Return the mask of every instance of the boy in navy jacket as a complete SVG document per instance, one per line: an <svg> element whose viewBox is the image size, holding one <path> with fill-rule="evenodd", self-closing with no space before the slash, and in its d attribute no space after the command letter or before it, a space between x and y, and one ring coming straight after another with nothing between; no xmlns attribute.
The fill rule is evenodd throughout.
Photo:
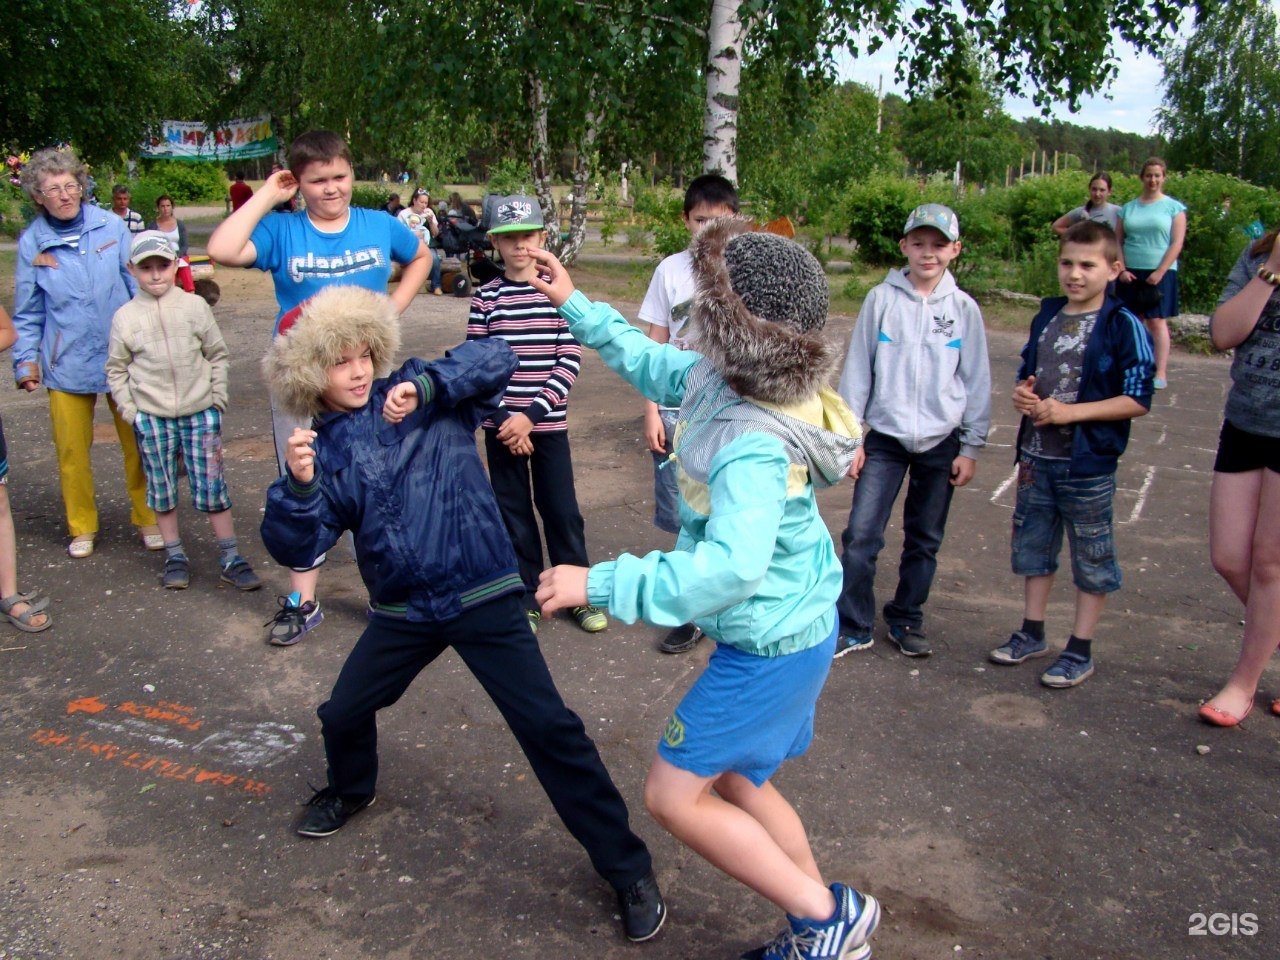
<svg viewBox="0 0 1280 960"><path fill-rule="evenodd" d="M369 624L345 661L329 699L319 708L328 766L328 785L313 796L296 831L304 837L327 837L374 800L378 762L376 712L397 702L417 674L451 645L502 713L564 824L587 851L595 868L616 890L626 935L635 942L654 936L666 916L647 848L629 828L627 809L578 717L561 700L521 605L522 586L513 552L473 441L476 428L495 408L518 361L503 339L463 344L438 361L411 359L387 377L400 337L394 307L386 297L355 287L332 287L311 298L288 333L276 338L263 366L277 404L299 418L313 417L310 429L297 428L286 444L286 473L270 487L262 529L263 542L279 564L304 567L350 529L362 578L369 591Z"/></svg>
<svg viewBox="0 0 1280 960"><path fill-rule="evenodd" d="M1121 589L1121 577L1113 537L1113 503L1117 463L1127 444L1131 420L1149 412L1153 388L1154 359L1152 341L1141 322L1118 301L1107 295L1107 286L1120 273L1119 250L1115 235L1107 226L1087 220L1073 225L1061 239L1057 274L1065 297L1045 299L1033 322L1012 400L1022 417L1018 437L1018 488L1012 528L1012 572L1025 577L1023 626L990 654L993 663L1011 665L1048 654L1044 621L1064 531L1068 534L1076 599L1073 632L1056 661L1039 679L1046 687L1067 688L1080 684L1095 672L1091 645L1107 594Z"/></svg>

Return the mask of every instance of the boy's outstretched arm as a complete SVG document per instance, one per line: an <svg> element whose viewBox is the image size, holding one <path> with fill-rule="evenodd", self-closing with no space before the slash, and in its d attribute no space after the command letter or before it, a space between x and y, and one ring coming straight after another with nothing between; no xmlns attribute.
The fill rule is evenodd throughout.
<svg viewBox="0 0 1280 960"><path fill-rule="evenodd" d="M247 202L215 228L208 241L206 249L210 259L216 263L231 266L250 266L256 261L257 251L250 238L257 225L275 206L292 198L298 190L298 182L290 171L280 170L272 174L259 190L255 191Z"/></svg>
<svg viewBox="0 0 1280 960"><path fill-rule="evenodd" d="M682 401L688 372L700 359L700 355L694 350L680 350L668 344L657 344L607 304L592 302L577 291L567 270L555 256L544 250L534 250L533 255L539 262L539 274L528 282L548 298L568 323L573 336L583 345L595 349L606 364L650 400L674 406Z"/></svg>

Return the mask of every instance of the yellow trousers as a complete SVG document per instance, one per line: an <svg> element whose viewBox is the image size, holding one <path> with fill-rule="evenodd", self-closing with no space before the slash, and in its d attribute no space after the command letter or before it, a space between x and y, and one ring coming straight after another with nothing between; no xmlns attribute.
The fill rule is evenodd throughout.
<svg viewBox="0 0 1280 960"><path fill-rule="evenodd" d="M90 453L93 439L93 422L97 394L75 394L48 389L49 410L59 470L59 477L69 533L72 537L99 533L99 523ZM132 426L122 420L111 397L106 395L122 450L126 483L131 503L131 520L136 527L155 524L155 515L145 500L145 476Z"/></svg>

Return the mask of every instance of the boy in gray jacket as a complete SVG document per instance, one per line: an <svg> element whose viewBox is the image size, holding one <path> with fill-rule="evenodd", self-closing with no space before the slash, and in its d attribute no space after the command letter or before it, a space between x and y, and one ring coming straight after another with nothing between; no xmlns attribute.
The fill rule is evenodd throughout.
<svg viewBox="0 0 1280 960"><path fill-rule="evenodd" d="M936 562L954 489L968 483L975 473L977 449L985 444L990 418L990 374L983 322L977 303L958 288L948 266L961 251L958 218L950 208L929 202L914 209L906 223L900 245L908 267L894 270L864 300L849 348L838 391L865 426L864 440L848 473L856 480L850 517L842 538L843 589L837 604L840 626L835 658L873 644L875 566L892 508L908 471L911 476L903 510L904 543L895 598L883 607L889 638L906 656L923 657L933 652L922 629L923 611L936 570Z"/></svg>
<svg viewBox="0 0 1280 960"><path fill-rule="evenodd" d="M138 293L113 315L106 367L107 382L122 419L133 425L146 475L146 498L164 539L165 565L159 581L166 589L185 589L190 583L190 565L179 536L177 514L178 453L185 459L194 507L209 516L220 554L220 582L244 591L258 590L262 583L238 549L222 466L221 416L227 404L229 359L226 345L206 300L175 287L178 254L167 234L152 230L139 233L132 242L128 268L138 284Z"/></svg>

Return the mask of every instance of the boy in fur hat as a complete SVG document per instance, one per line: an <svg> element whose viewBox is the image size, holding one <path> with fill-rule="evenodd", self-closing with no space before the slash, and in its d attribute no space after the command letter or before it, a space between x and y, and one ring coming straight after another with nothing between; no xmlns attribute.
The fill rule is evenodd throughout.
<svg viewBox="0 0 1280 960"><path fill-rule="evenodd" d="M815 489L844 477L859 442L857 423L827 383L837 352L821 335L828 304L826 279L816 260L792 240L751 230L746 220L723 218L706 227L690 246L697 289L691 314L695 349L684 351L652 341L607 305L588 302L553 255L536 253L546 275L530 281L558 306L575 336L652 401L681 407L674 439L681 527L675 551L623 556L588 568L557 566L543 573L537 596L546 614L582 603L600 604L621 620L667 627L692 622L717 642L711 661L668 720L645 785L646 806L663 826L713 864L785 910L789 924L775 940L747 956L769 958L864 958L880 913L876 899L822 878L798 815L769 780L784 760L804 753L811 740L815 708L835 646L841 571L829 532L816 506Z"/></svg>
<svg viewBox="0 0 1280 960"><path fill-rule="evenodd" d="M328 766L328 785L313 796L296 830L303 837L327 837L374 800L378 764L376 712L395 703L422 670L451 645L498 707L562 820L617 894L625 932L632 941L647 940L659 929L666 914L645 843L629 829L627 809L578 717L562 702L524 613L516 561L476 448L473 432L493 412L518 361L502 339L464 343L437 361L410 359L388 376L400 340L395 308L387 297L355 287L331 287L308 300L293 328L275 340L263 364L275 401L290 414L311 421L310 429L297 428L287 442L286 473L269 490L261 537L275 560L289 567L306 566L350 529L362 578L369 592L369 624L350 653L327 702L319 707Z"/></svg>

